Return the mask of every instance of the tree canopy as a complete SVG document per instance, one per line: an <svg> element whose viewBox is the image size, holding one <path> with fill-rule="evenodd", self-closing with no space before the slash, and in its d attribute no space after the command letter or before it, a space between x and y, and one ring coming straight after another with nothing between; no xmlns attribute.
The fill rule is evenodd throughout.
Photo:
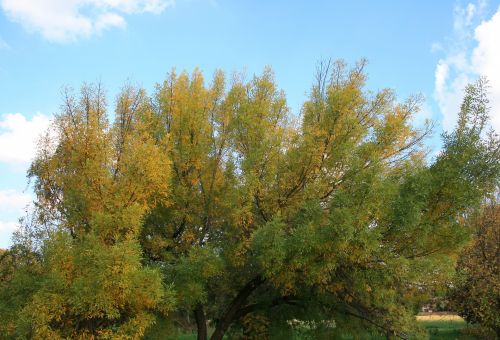
<svg viewBox="0 0 500 340"><path fill-rule="evenodd" d="M485 205L479 214L471 218L471 223L474 229L474 237L471 243L461 252L457 266L457 271L450 296L456 310L470 323L478 323L495 331L497 335L500 335L500 249L500 207L497 200L492 200Z"/></svg>
<svg viewBox="0 0 500 340"><path fill-rule="evenodd" d="M499 138L485 131L488 115L485 80L468 86L456 130L443 134L443 150L429 162L422 141L430 132L430 124L419 130L412 126L412 117L418 112L421 98L416 96L399 103L393 90L366 91L365 60L351 66L339 61L319 63L314 85L298 117L289 112L284 93L278 89L270 68L249 80L236 74L230 81L218 70L208 85L199 70L177 74L174 70L150 97L142 89L126 86L116 100L115 118L111 123L102 87L84 85L78 98L67 91L53 126L56 136L48 134L40 143L37 157L28 171L38 197L13 247L1 255L0 317L6 321L0 330L12 337L141 338L156 320L193 316L199 339L219 339L228 334L236 338L266 338L295 319L319 324L318 332L328 324L331 332L373 332L401 338L423 335L413 320L419 305L451 278L457 252L470 236L465 220L498 184L500 169Z"/></svg>

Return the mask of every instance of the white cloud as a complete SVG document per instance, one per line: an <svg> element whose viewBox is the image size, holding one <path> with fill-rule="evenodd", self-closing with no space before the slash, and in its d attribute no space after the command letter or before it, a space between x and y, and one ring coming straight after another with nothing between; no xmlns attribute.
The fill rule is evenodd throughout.
<svg viewBox="0 0 500 340"><path fill-rule="evenodd" d="M17 222L7 221L0 221L0 233L7 233L9 234L13 232L18 228L18 224Z"/></svg>
<svg viewBox="0 0 500 340"><path fill-rule="evenodd" d="M23 210L29 205L32 200L30 194L11 189L1 190L0 191L0 248L6 248L10 246L10 240L13 232L19 228L19 222L15 222L16 216L23 216Z"/></svg>
<svg viewBox="0 0 500 340"><path fill-rule="evenodd" d="M492 109L492 124L496 129L500 133L500 6L498 10L490 20L482 22L475 30L475 38L478 42L477 46L474 50L472 56L472 66L477 73L487 76L490 87L490 102Z"/></svg>
<svg viewBox="0 0 500 340"><path fill-rule="evenodd" d="M20 24L30 32L39 32L46 40L57 42L66 42L89 37L111 27L125 27L126 23L124 15L147 13L159 14L168 7L175 5L175 0L0 0L1 7L9 19Z"/></svg>
<svg viewBox="0 0 500 340"><path fill-rule="evenodd" d="M108 12L103 14L99 15L96 20L95 25L96 30L99 31L99 32L108 27L125 27L126 23L124 19L124 18L117 14Z"/></svg>
<svg viewBox="0 0 500 340"><path fill-rule="evenodd" d="M31 202L32 198L29 194L15 190L11 189L5 190L0 190L0 212L6 212L10 211L15 212L20 212Z"/></svg>
<svg viewBox="0 0 500 340"><path fill-rule="evenodd" d="M11 221L4 221L0 220L0 249L6 249L11 246L11 240L13 232L15 232L19 227L19 223Z"/></svg>
<svg viewBox="0 0 500 340"><path fill-rule="evenodd" d="M7 114L0 116L0 162L5 162L14 165L26 165L33 159L36 153L36 144L40 135L48 129L50 122L49 117L38 112L31 120L19 113Z"/></svg>
<svg viewBox="0 0 500 340"><path fill-rule="evenodd" d="M445 56L439 60L435 72L435 87L434 96L443 115L442 125L444 130L449 131L454 128L462 99L465 86L481 76L486 76L490 82L489 96L491 109L491 123L496 131L500 131L500 42L499 38L500 30L500 6L491 18L485 18L486 6L485 0L477 3L469 3L466 7L456 6L454 14L453 36L447 40L446 44L439 44L443 49Z"/></svg>

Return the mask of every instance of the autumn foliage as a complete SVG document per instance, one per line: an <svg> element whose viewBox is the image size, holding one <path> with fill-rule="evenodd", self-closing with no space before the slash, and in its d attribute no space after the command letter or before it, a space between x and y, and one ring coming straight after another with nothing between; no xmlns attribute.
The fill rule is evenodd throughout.
<svg viewBox="0 0 500 340"><path fill-rule="evenodd" d="M479 208L484 197L499 183L499 138L484 132L487 121L487 102L484 81L468 87L456 130L443 135L443 151L429 162L422 141L430 132L430 124L416 130L411 118L419 112L420 97L412 97L400 103L391 89L372 92L365 89L364 60L350 68L343 61L320 63L309 97L298 116L291 113L270 69L247 81L239 74L228 80L219 70L208 85L200 71L177 74L174 70L150 97L142 89L126 86L117 97L113 121L101 86L84 86L77 97L68 91L50 132L40 142L38 154L28 173L38 197L13 247L2 254L0 290L0 330L8 337L57 338L142 338L166 321L196 328L199 339L276 337L275 330L289 329L289 320L303 320L305 324L329 325L330 336L347 332L361 336L367 332L406 338L423 334L413 319L419 305L440 288L452 276L455 256L470 236L462 218Z"/></svg>
<svg viewBox="0 0 500 340"><path fill-rule="evenodd" d="M476 323L491 329L500 335L500 317L499 313L500 307L500 206L497 201L491 201L486 204L478 215L471 218L471 224L473 228L474 236L471 243L461 252L457 267L457 273L451 291L451 299L457 311L470 323Z"/></svg>

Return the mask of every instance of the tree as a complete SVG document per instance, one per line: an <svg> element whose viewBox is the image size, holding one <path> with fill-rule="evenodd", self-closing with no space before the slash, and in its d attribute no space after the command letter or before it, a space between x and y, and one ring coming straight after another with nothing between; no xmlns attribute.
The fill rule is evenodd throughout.
<svg viewBox="0 0 500 340"><path fill-rule="evenodd" d="M458 313L471 323L478 323L493 330L500 336L500 317L498 312L500 308L500 207L497 201L493 200L485 205L479 216L472 218L472 224L474 235L472 242L461 252L457 267L457 273L451 293L452 302Z"/></svg>
<svg viewBox="0 0 500 340"><path fill-rule="evenodd" d="M420 303L452 276L454 256L468 237L463 218L479 207L482 199L499 181L498 139L493 135L481 138L487 116L483 82L469 86L456 131L444 135L444 149L429 165L421 142L430 131L430 125L419 131L411 126L411 116L418 111L421 98L415 96L399 104L394 93L387 89L374 93L365 90L364 60L351 67L340 61L320 63L310 98L304 103L300 120L289 112L284 93L278 90L270 69L248 81L236 75L228 86L223 72L216 72L211 84L206 85L201 72L170 74L149 99L142 90L126 89L117 101L117 117L112 127L108 128L101 95L88 97L86 87L78 106L70 96L56 123L59 139L41 144L39 155L29 172L37 190L37 226L49 226L34 239L43 241L39 251L25 240L23 244L40 257L42 283L18 310L28 328L46 324L47 333L63 336L141 336L156 315L159 319L173 305L171 291L175 296L175 311L166 318L190 314L196 322L198 339L207 339L209 321L214 329L211 339L217 340L229 333L236 337L265 338L278 329L288 329L288 321L296 319L311 325L336 325L334 331L371 331L404 338L420 334L413 317Z"/></svg>
<svg viewBox="0 0 500 340"><path fill-rule="evenodd" d="M456 131L444 135L444 149L432 164L427 165L420 143L430 130L416 131L410 124L411 115L418 111L419 98L411 98L399 105L390 89L372 93L363 91L365 77L363 61L350 70L344 62L322 63L309 99L303 106L301 124L294 122L287 109L284 94L277 89L269 70L247 82L235 79L226 93L222 73L216 73L212 84L206 88L200 73L171 75L158 89L154 99L159 121L158 130L171 135L172 185L172 205L156 207L146 219L142 233L142 245L151 263L162 263L166 279L177 287L178 310L192 311L197 324L198 339L207 339L207 323L210 319L215 329L211 339L221 339L227 331L247 333L251 319L266 320L269 329L282 326L290 319L335 320L338 329L374 329L379 332L404 337L416 331L413 316L419 304L453 274L453 256L467 238L467 231L461 223L461 216L474 210L498 178L498 138L480 139L487 117L482 81L469 88Z"/></svg>
<svg viewBox="0 0 500 340"><path fill-rule="evenodd" d="M144 214L167 196L170 164L161 150L161 144L149 134L147 117L151 110L143 91L126 87L117 99L116 119L112 127L107 123L105 98L102 88L98 86L83 86L79 101L67 90L61 113L56 117L52 128L58 136L54 139L49 133L41 140L38 154L29 171L29 175L34 181L37 198L35 211L16 245L9 253L15 258L20 250L36 255L32 261L21 254L19 261L12 261L17 270L4 277L0 291L5 298L0 305L10 307L11 315L1 315L16 322L10 324L10 335L14 337L45 338L139 338L154 320L153 310L164 312L170 310L169 289L163 283L159 270L141 265L141 250L138 238ZM23 289L24 284L31 290L28 294L11 294ZM36 280L26 280L36 273Z"/></svg>

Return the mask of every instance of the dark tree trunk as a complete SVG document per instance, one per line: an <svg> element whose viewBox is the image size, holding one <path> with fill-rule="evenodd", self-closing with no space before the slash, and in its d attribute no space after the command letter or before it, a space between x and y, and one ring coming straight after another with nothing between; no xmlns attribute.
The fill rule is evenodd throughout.
<svg viewBox="0 0 500 340"><path fill-rule="evenodd" d="M197 340L207 340L207 327L205 314L203 308L202 304L198 304L195 309L194 312L195 319L197 324Z"/></svg>
<svg viewBox="0 0 500 340"><path fill-rule="evenodd" d="M247 299L255 289L261 285L265 280L259 276L248 282L241 290L233 300L229 306L227 310L217 324L216 328L214 332L211 337L211 340L221 340L231 324L236 318L239 314L240 309L243 307Z"/></svg>

